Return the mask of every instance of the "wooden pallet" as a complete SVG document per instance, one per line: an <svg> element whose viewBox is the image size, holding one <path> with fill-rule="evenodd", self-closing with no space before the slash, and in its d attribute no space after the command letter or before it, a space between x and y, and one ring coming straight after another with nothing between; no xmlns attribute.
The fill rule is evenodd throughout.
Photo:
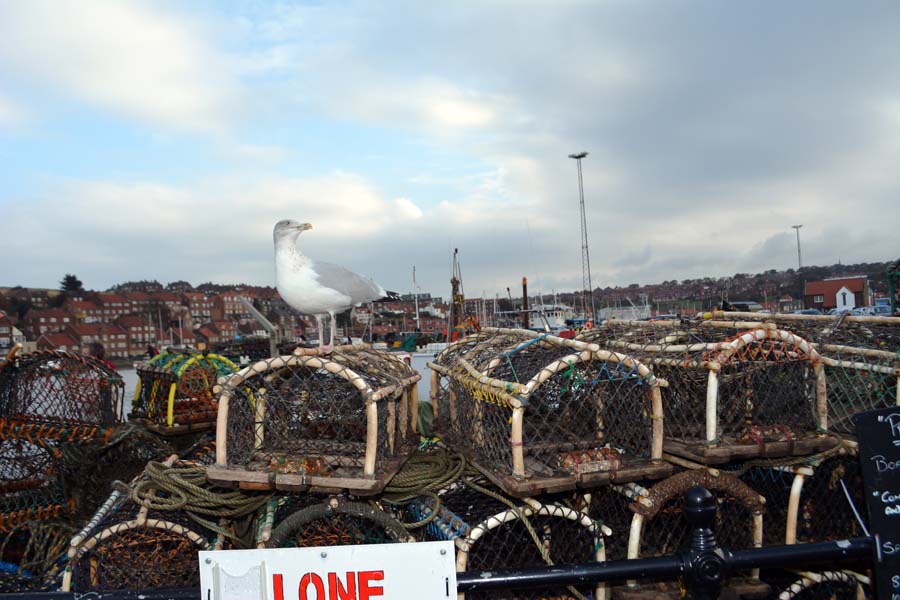
<svg viewBox="0 0 900 600"><path fill-rule="evenodd" d="M386 462L375 476L368 477L364 475L362 467L354 469L343 467L338 475L308 475L297 473L280 473L273 471L253 470L246 468L213 465L207 469L207 479L214 484L246 490L278 490L290 492L339 493L344 491L359 496L373 496L379 494L402 467L412 454L415 447L411 447L410 451Z"/></svg>
<svg viewBox="0 0 900 600"><path fill-rule="evenodd" d="M624 483L649 479L662 479L672 474L676 470L674 466L662 460L634 459L614 471L600 471L582 474L552 475L532 475L523 479L517 478L507 472L499 472L495 469L486 467L476 459L470 459L471 463L491 481L509 495L521 498L533 497L547 493L555 493L579 489L591 489L614 483ZM526 461L526 471L534 472L537 470L529 468L529 461ZM542 464L540 470L547 470Z"/></svg>
<svg viewBox="0 0 900 600"><path fill-rule="evenodd" d="M819 435L800 438L792 441L769 441L758 444L725 439L713 445L702 442L686 442L665 437L664 452L703 464L723 464L735 461L756 458L775 458L812 455L833 448L837 442L834 436Z"/></svg>
<svg viewBox="0 0 900 600"><path fill-rule="evenodd" d="M178 436L203 431L214 430L216 426L215 421L183 424L175 424L170 426L144 418L134 417L129 414L128 421L131 423L136 423L141 425L148 430L162 436L169 437Z"/></svg>

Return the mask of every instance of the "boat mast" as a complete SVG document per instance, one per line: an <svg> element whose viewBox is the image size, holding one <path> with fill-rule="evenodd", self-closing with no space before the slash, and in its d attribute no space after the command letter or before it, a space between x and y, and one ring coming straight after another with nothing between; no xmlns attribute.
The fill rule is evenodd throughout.
<svg viewBox="0 0 900 600"><path fill-rule="evenodd" d="M417 332L421 330L420 325L419 307L418 300L418 287L416 281L416 268L414 265L412 268L413 289L413 293L415 301L415 320Z"/></svg>

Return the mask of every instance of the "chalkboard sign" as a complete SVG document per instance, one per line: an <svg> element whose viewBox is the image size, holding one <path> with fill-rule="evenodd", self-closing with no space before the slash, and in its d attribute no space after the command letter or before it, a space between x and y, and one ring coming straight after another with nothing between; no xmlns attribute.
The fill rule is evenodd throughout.
<svg viewBox="0 0 900 600"><path fill-rule="evenodd" d="M870 533L879 537L882 561L875 564L875 578L877 598L887 600L900 599L900 407L893 407L854 415L859 443L859 452L869 515Z"/></svg>

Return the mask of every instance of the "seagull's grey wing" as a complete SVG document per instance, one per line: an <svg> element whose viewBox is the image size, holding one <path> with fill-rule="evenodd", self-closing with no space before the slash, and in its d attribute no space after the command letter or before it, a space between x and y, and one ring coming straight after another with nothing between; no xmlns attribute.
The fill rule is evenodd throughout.
<svg viewBox="0 0 900 600"><path fill-rule="evenodd" d="M350 297L354 305L379 299L385 296L386 292L383 288L371 279L359 275L340 266L324 262L312 261L311 266L317 277L318 282L322 285L336 290Z"/></svg>

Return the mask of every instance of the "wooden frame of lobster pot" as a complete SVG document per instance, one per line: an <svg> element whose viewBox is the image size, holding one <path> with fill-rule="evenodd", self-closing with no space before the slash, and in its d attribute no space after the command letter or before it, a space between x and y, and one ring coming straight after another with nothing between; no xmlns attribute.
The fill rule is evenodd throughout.
<svg viewBox="0 0 900 600"><path fill-rule="evenodd" d="M292 355L257 362L234 375L221 388L216 434L217 450L216 464L207 471L210 481L250 489L273 489L332 493L345 490L358 495L371 495L379 493L416 448L419 438L416 429L418 396L416 384L421 377L408 364L387 352L375 350L365 344L336 347L330 354L320 355L317 350L298 350Z"/></svg>

